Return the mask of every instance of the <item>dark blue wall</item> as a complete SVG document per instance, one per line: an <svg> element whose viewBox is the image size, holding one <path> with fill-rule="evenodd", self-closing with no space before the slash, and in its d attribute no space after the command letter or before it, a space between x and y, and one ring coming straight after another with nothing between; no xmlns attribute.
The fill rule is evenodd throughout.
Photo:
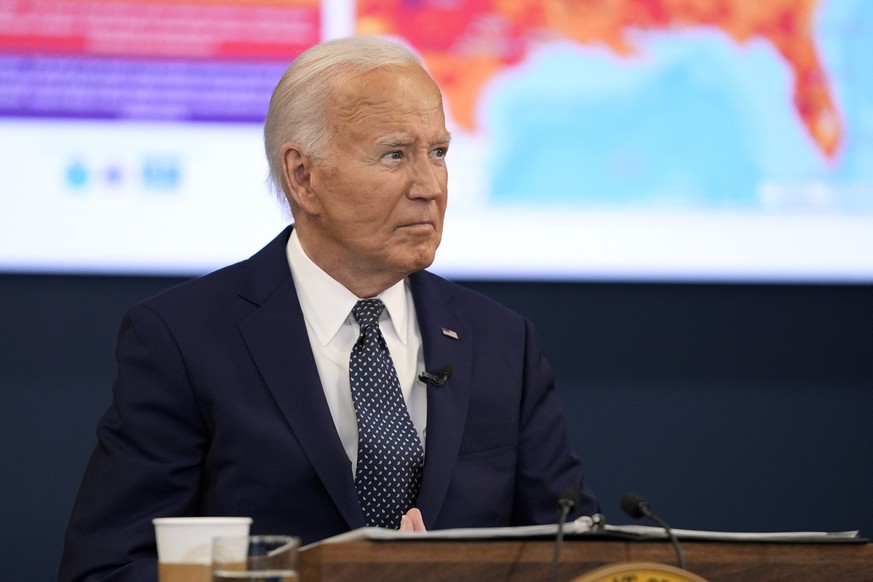
<svg viewBox="0 0 873 582"><path fill-rule="evenodd" d="M858 529L873 536L873 507L868 497L873 481L873 286L810 286L467 282L471 286L516 309L536 322L555 370L576 446L588 468L590 483L600 497L611 522L628 523L616 506L624 491L635 490L649 498L653 508L676 528L758 531ZM114 372L113 347L120 318L127 306L181 280L168 278L27 276L0 275L0 422L2 437L0 483L0 554L4 579L51 580L56 570L64 528L82 471L94 442L94 425L108 404Z"/></svg>

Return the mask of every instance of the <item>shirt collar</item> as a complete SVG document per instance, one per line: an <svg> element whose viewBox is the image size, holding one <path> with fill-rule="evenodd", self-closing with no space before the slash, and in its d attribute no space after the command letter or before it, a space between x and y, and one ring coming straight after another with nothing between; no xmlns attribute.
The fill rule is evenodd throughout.
<svg viewBox="0 0 873 582"><path fill-rule="evenodd" d="M286 248L286 254L303 314L323 347L333 339L344 324L354 320L350 312L359 298L325 272L305 254L295 228L291 233ZM409 315L406 298L406 278L378 295L385 305L388 318L402 344L407 345L407 319Z"/></svg>

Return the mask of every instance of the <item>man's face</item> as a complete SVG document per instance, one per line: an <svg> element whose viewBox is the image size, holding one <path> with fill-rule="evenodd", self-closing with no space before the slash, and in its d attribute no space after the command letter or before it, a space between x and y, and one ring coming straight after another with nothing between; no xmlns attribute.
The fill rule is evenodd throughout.
<svg viewBox="0 0 873 582"><path fill-rule="evenodd" d="M415 65L399 69L381 69L364 74L347 83L331 103L331 139L325 156L311 165L310 187L315 203L307 211L308 235L303 242L308 254L326 271L339 279L378 275L397 280L430 265L440 242L447 199L447 170L445 160L449 140L439 90L425 72Z"/></svg>

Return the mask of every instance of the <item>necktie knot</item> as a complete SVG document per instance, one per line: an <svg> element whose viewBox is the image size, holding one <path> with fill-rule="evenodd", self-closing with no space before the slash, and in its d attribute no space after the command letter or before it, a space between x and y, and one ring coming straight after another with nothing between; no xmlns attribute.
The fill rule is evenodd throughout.
<svg viewBox="0 0 873 582"><path fill-rule="evenodd" d="M359 300L353 308L352 311L353 316L362 328L377 325L380 317L385 308L384 303L378 298Z"/></svg>

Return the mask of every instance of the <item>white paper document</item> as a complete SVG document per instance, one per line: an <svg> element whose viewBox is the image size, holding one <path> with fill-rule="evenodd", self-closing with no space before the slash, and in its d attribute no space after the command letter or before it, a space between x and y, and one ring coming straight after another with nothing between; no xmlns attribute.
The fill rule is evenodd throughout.
<svg viewBox="0 0 873 582"><path fill-rule="evenodd" d="M450 540L540 538L554 537L559 529L557 524L488 528L466 528L435 530L424 532L405 532L373 527L366 527L341 534L302 548L306 549L315 545L360 540ZM811 542L854 541L859 539L859 531L824 532L819 531L765 532L731 532L673 529L673 533L680 539L687 540L765 542ZM634 539L654 539L667 538L666 532L660 527L637 525L614 525L606 524L596 531L592 527L590 521L581 518L564 525L564 536L582 536L586 535Z"/></svg>

